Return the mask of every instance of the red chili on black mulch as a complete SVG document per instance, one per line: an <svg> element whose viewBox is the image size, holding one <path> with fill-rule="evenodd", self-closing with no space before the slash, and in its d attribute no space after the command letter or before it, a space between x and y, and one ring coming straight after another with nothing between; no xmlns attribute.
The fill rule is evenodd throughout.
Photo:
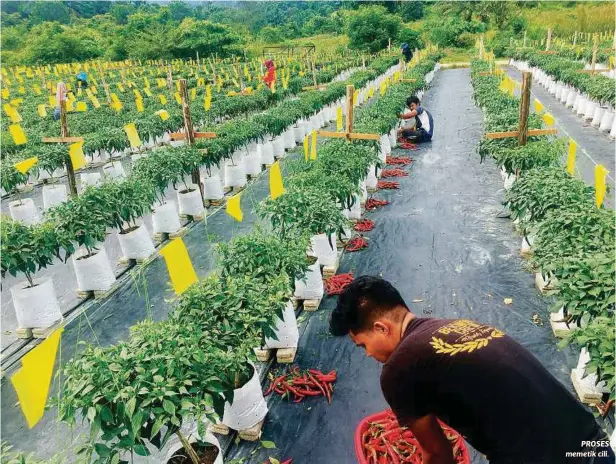
<svg viewBox="0 0 616 464"><path fill-rule="evenodd" d="M361 220L360 220L354 225L353 230L360 232L366 232L370 231L374 229L375 225L374 221L367 219L363 219Z"/></svg>
<svg viewBox="0 0 616 464"><path fill-rule="evenodd" d="M389 165L407 165L412 163L412 158L408 157L391 157L391 156L386 158L386 164Z"/></svg>
<svg viewBox="0 0 616 464"><path fill-rule="evenodd" d="M335 275L329 278L325 281L325 285L328 296L332 296L341 294L342 292L354 279L353 273L347 273Z"/></svg>
<svg viewBox="0 0 616 464"><path fill-rule="evenodd" d="M377 184L377 190L390 189L399 189L399 182L393 181L378 181Z"/></svg>
<svg viewBox="0 0 616 464"><path fill-rule="evenodd" d="M397 168L393 169L386 169L382 171L381 175L383 178L402 177L407 177L408 173L405 171L401 169Z"/></svg>
<svg viewBox="0 0 616 464"><path fill-rule="evenodd" d="M361 250L368 247L368 243L366 239L363 237L358 235L347 242L346 247L345 245L345 250L349 252L353 252Z"/></svg>
<svg viewBox="0 0 616 464"><path fill-rule="evenodd" d="M389 204L390 202L386 200L380 200L372 198L371 198L366 201L365 207L367 211L373 211L384 206Z"/></svg>

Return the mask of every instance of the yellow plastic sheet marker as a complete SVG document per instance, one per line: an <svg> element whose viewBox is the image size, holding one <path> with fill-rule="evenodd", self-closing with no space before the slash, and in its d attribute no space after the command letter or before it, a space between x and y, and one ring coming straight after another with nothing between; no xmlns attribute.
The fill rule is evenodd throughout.
<svg viewBox="0 0 616 464"><path fill-rule="evenodd" d="M9 131L12 137L15 144L16 145L22 145L26 143L27 143L27 138L25 133L22 127L18 124L13 124L9 126Z"/></svg>
<svg viewBox="0 0 616 464"><path fill-rule="evenodd" d="M151 92L149 86L148 88L144 88L143 90L146 95L146 96L151 97L153 96Z"/></svg>
<svg viewBox="0 0 616 464"><path fill-rule="evenodd" d="M342 108L343 107L339 106L336 111L336 131L339 132L343 130L343 117Z"/></svg>
<svg viewBox="0 0 616 464"><path fill-rule="evenodd" d="M544 107L541 102L537 99L535 99L534 102L535 112L537 113L541 113L544 111Z"/></svg>
<svg viewBox="0 0 616 464"><path fill-rule="evenodd" d="M174 95L176 101L180 106L182 103L182 99L179 93L180 92L175 92Z"/></svg>
<svg viewBox="0 0 616 464"><path fill-rule="evenodd" d="M39 104L37 107L37 112L40 117L46 117L47 115L47 113L46 108L44 104Z"/></svg>
<svg viewBox="0 0 616 464"><path fill-rule="evenodd" d="M76 111L79 112L86 112L87 110L87 106L86 102L82 101L76 103Z"/></svg>
<svg viewBox="0 0 616 464"><path fill-rule="evenodd" d="M92 94L89 98L95 108L100 108L100 103L97 98L93 95Z"/></svg>
<svg viewBox="0 0 616 464"><path fill-rule="evenodd" d="M168 104L167 103L167 100L165 96L163 94L159 94L158 96L161 104L164 105Z"/></svg>
<svg viewBox="0 0 616 464"><path fill-rule="evenodd" d="M210 110L211 106L212 99L211 95L206 95L204 105L205 110L208 111Z"/></svg>
<svg viewBox="0 0 616 464"><path fill-rule="evenodd" d="M271 198L274 200L284 194L284 189L281 171L280 164L281 162L277 161L271 166L270 170L269 185Z"/></svg>
<svg viewBox="0 0 616 464"><path fill-rule="evenodd" d="M170 116L167 110L159 110L154 113L157 115L164 121L166 121Z"/></svg>
<svg viewBox="0 0 616 464"><path fill-rule="evenodd" d="M606 191L606 178L609 171L603 165L599 164L595 166L595 185L596 205L598 209L603 203L605 197Z"/></svg>
<svg viewBox="0 0 616 464"><path fill-rule="evenodd" d="M357 90L355 90L353 96L353 106L357 106L358 102L359 91Z"/></svg>
<svg viewBox="0 0 616 464"><path fill-rule="evenodd" d="M176 294L181 294L194 283L198 280L197 276L187 251L185 244L181 238L176 238L164 247L159 252L165 260L172 285Z"/></svg>
<svg viewBox="0 0 616 464"><path fill-rule="evenodd" d="M192 88L191 90L190 88L190 100L193 101L195 100L196 96L196 88Z"/></svg>
<svg viewBox="0 0 616 464"><path fill-rule="evenodd" d="M311 135L312 137L311 149L310 154L310 159L312 160L316 160L317 158L317 131L313 130Z"/></svg>
<svg viewBox="0 0 616 464"><path fill-rule="evenodd" d="M22 357L22 366L11 378L11 382L16 391L20 406L28 424L29 428L33 428L44 415L55 362L56 355L61 338L62 327L54 332L40 344Z"/></svg>
<svg viewBox="0 0 616 464"><path fill-rule="evenodd" d="M543 120L548 128L550 128L554 126L555 120L553 116L549 113L545 113L542 117Z"/></svg>
<svg viewBox="0 0 616 464"><path fill-rule="evenodd" d="M86 166L87 162L83 150L83 146L84 142L77 142L69 145L69 155L74 170L78 170Z"/></svg>
<svg viewBox="0 0 616 464"><path fill-rule="evenodd" d="M308 161L309 157L309 137L307 134L304 138L303 143L304 153L305 161Z"/></svg>
<svg viewBox="0 0 616 464"><path fill-rule="evenodd" d="M25 174L39 161L38 157L32 157L14 164L15 169L16 169L23 174Z"/></svg>
<svg viewBox="0 0 616 464"><path fill-rule="evenodd" d="M124 129L126 133L132 148L137 148L142 145L142 143L137 132L136 128L135 123L129 123L124 126Z"/></svg>
<svg viewBox="0 0 616 464"><path fill-rule="evenodd" d="M568 173L572 176L574 175L576 158L577 144L571 137L569 143L568 149L567 164L567 169Z"/></svg>
<svg viewBox="0 0 616 464"><path fill-rule="evenodd" d="M135 101L137 111L139 112L143 112L144 110L143 100L141 98L137 98Z"/></svg>
<svg viewBox="0 0 616 464"><path fill-rule="evenodd" d="M226 208L226 213L233 217L237 222L242 222L243 218L243 213L241 209L241 192L232 197L227 201Z"/></svg>
<svg viewBox="0 0 616 464"><path fill-rule="evenodd" d="M8 99L10 95L10 93L9 89L5 88L3 88L1 94L3 99Z"/></svg>

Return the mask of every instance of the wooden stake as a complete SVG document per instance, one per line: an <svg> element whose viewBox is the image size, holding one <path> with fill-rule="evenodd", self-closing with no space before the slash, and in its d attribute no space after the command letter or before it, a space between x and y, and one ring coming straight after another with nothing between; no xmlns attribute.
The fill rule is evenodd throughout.
<svg viewBox="0 0 616 464"><path fill-rule="evenodd" d="M597 54L599 42L599 36L596 32L593 36L593 51L591 65L591 71L595 71L596 64L597 58Z"/></svg>
<svg viewBox="0 0 616 464"><path fill-rule="evenodd" d="M77 197L77 192L75 175L73 166L72 161L67 150L65 157L65 164L66 168L69 187L69 192L72 197ZM61 137L69 137L69 131L66 116L66 101L62 99L59 103L60 109L60 117L61 133Z"/></svg>
<svg viewBox="0 0 616 464"><path fill-rule="evenodd" d="M530 105L530 100L532 77L532 73L526 71L522 73L522 91L520 105L520 116L518 132L518 144L521 146L526 145L527 139L528 121L528 117Z"/></svg>
<svg viewBox="0 0 616 464"><path fill-rule="evenodd" d="M577 31L574 32L573 44L574 48L576 46L578 33Z"/></svg>
<svg viewBox="0 0 616 464"><path fill-rule="evenodd" d="M546 51L549 51L551 46L552 32L552 28L548 28L547 34L546 45Z"/></svg>
<svg viewBox="0 0 616 464"><path fill-rule="evenodd" d="M180 94L182 101L182 109L184 121L185 139L187 145L193 145L195 138L193 125L191 115L187 90L187 83L186 79L180 79ZM199 187L202 201L203 203L204 194L203 187L201 183L199 168L196 168L192 171L191 176L192 182Z"/></svg>

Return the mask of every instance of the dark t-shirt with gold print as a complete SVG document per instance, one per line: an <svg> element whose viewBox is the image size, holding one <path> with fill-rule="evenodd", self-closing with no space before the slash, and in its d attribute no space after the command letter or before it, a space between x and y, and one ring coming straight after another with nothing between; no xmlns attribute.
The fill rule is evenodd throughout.
<svg viewBox="0 0 616 464"><path fill-rule="evenodd" d="M458 431L477 449L493 461L529 463L564 462L565 452L579 449L581 441L596 436L599 428L593 417L562 384L548 372L530 352L500 330L468 320L452 320L415 318L409 324L398 347L384 366L381 376L381 385L384 395L400 422L433 414Z"/></svg>

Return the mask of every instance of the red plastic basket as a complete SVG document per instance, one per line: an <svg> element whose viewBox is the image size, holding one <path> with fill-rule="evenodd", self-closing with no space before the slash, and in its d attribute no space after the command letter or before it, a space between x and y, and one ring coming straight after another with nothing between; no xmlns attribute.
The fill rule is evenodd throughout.
<svg viewBox="0 0 616 464"><path fill-rule="evenodd" d="M365 457L362 442L362 433L367 430L370 422L372 422L386 418L391 412L390 408L364 418L358 425L355 431L355 450L358 461L359 464L368 464L368 461ZM470 459L466 445L463 438L453 429L439 420L440 424L446 426L458 436L458 441L459 447L462 453L462 460L458 464L470 464Z"/></svg>

